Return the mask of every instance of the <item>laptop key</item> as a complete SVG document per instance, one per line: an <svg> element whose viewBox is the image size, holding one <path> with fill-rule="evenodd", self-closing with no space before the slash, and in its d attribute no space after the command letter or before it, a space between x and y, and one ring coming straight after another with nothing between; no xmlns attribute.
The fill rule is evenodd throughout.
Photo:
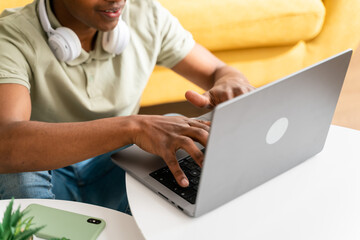
<svg viewBox="0 0 360 240"><path fill-rule="evenodd" d="M184 188L180 190L179 195L184 198L187 199L187 198L196 194L196 191L194 189L190 188Z"/></svg>
<svg viewBox="0 0 360 240"><path fill-rule="evenodd" d="M185 200L188 200L190 203L195 204L196 199L196 195L193 195L189 197Z"/></svg>
<svg viewBox="0 0 360 240"><path fill-rule="evenodd" d="M187 168L190 170L196 169L198 166L196 163L190 163L186 165L186 169Z"/></svg>
<svg viewBox="0 0 360 240"><path fill-rule="evenodd" d="M189 174L194 177L196 177L200 176L200 171L199 171L195 169L194 169L190 171Z"/></svg>
<svg viewBox="0 0 360 240"><path fill-rule="evenodd" d="M192 183L194 185L198 185L199 183L199 177L195 177L197 178L191 178L190 183Z"/></svg>

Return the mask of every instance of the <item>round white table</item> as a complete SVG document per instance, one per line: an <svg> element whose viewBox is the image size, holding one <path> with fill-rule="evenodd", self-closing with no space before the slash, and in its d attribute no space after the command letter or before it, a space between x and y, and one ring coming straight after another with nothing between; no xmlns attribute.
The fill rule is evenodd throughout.
<svg viewBox="0 0 360 240"><path fill-rule="evenodd" d="M332 240L349 240L360 239L360 132L342 127L331 126L325 146L322 152L300 165L217 209L198 218L189 217L174 207L130 176L126 175L128 196L133 215L145 238L150 240L173 239L249 239L304 240L317 240L321 239Z"/></svg>
<svg viewBox="0 0 360 240"><path fill-rule="evenodd" d="M15 199L14 202L13 210L16 209L20 204L21 209L25 209L29 204L35 203L50 207L56 208L76 213L81 214L87 215L104 219L106 221L106 225L104 229L100 235L99 234L98 240L139 240L144 239L135 222L133 217L115 210L89 204L82 203L78 202L58 200L42 199ZM6 208L10 201L11 200L0 200L0 217L1 221Z"/></svg>

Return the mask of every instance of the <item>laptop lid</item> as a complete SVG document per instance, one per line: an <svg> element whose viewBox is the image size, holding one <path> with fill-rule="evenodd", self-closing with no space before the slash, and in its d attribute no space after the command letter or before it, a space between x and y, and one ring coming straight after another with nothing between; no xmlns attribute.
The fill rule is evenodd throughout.
<svg viewBox="0 0 360 240"><path fill-rule="evenodd" d="M211 130L206 150L204 163L195 209L195 216L199 216L216 208L303 162L321 151L324 145L353 50L348 50L282 79L262 87L254 91L218 105L213 114Z"/></svg>

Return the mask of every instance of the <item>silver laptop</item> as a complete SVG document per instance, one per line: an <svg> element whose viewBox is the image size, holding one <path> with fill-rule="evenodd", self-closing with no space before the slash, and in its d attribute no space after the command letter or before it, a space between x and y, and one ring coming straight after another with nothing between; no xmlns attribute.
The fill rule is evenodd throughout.
<svg viewBox="0 0 360 240"><path fill-rule="evenodd" d="M212 122L209 138L205 151L204 167L200 169L193 161L185 151L179 150L177 156L180 165L190 180L190 185L187 189L179 187L161 158L146 152L134 145L113 155L113 161L160 196L188 215L196 217L204 214L226 203L305 161L321 151L324 145L343 83L351 56L353 50L348 50L277 81L218 105L211 114L202 117L209 117Z"/></svg>

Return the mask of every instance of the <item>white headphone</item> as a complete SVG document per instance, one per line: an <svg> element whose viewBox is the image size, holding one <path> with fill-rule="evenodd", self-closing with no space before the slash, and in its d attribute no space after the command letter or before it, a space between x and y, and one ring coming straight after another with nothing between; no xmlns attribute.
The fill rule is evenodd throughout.
<svg viewBox="0 0 360 240"><path fill-rule="evenodd" d="M67 62L76 59L80 55L82 47L79 39L75 32L68 28L64 27L60 27L54 30L51 26L50 22L48 18L46 9L45 0L40 0L38 4L38 8L40 19L41 24L44 30L48 36L48 43L52 51L58 60ZM112 31L108 32L104 32L102 42L103 49L109 53L120 55L125 48L128 44L130 39L130 31L126 23L125 23L120 16L117 26Z"/></svg>

